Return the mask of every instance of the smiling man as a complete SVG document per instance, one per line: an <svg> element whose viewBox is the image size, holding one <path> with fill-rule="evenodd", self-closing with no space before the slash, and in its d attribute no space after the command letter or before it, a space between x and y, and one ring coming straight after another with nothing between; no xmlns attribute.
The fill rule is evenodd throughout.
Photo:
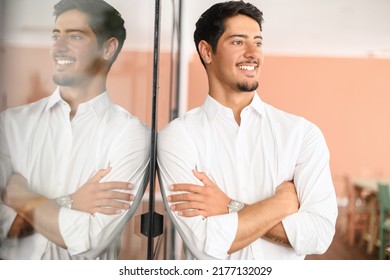
<svg viewBox="0 0 390 280"><path fill-rule="evenodd" d="M0 259L116 259L119 253L120 233L134 212L136 205L131 202L136 198L138 202L146 186L149 157L149 130L143 123L110 100L106 86L108 73L122 48L126 35L124 21L118 11L102 0L63 0L54 6L55 24L52 35L53 43L51 53L54 66L54 81L58 86L52 95L31 104L9 109L0 115L0 187L2 198L0 205Z"/></svg>
<svg viewBox="0 0 390 280"><path fill-rule="evenodd" d="M326 251L333 238L337 213L336 199L329 166L329 152L321 131L313 124L303 118L286 113L263 102L257 92L261 67L263 63L262 36L263 14L253 5L239 0L215 4L203 13L197 22L194 37L196 47L208 78L209 93L203 105L188 112L184 116L173 121L159 133L158 162L162 189L169 215L185 243L188 258L203 259L303 259L306 254L319 254Z"/></svg>

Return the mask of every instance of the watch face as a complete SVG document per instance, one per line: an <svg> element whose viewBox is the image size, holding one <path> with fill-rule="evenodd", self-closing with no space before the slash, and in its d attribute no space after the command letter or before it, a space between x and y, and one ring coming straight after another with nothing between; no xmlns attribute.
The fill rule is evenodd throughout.
<svg viewBox="0 0 390 280"><path fill-rule="evenodd" d="M228 206L229 212L230 213L232 213L240 211L244 206L245 205L241 202L235 200L231 200L231 201Z"/></svg>
<svg viewBox="0 0 390 280"><path fill-rule="evenodd" d="M67 195L60 197L56 199L56 202L62 207L64 207L70 209L72 208L73 201L70 195Z"/></svg>

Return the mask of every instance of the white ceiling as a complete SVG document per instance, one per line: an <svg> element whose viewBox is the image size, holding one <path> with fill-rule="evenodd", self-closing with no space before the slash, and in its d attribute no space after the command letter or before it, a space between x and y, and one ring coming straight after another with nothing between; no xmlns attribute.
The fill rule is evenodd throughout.
<svg viewBox="0 0 390 280"><path fill-rule="evenodd" d="M249 0L263 11L265 21L263 27L264 47L266 52L270 54L335 56L369 56L390 57L390 0ZM3 40L7 43L37 46L47 46L51 43L50 35L53 22L52 7L58 0L1 0L2 14ZM152 49L153 45L154 13L155 0L106 0L117 8L123 15L126 21L128 36L126 47L134 49ZM189 52L194 51L192 39L195 22L203 11L220 0L182 0L183 6L183 46L187 48ZM173 4L178 5L179 0L161 0L161 49L170 49L173 21Z"/></svg>

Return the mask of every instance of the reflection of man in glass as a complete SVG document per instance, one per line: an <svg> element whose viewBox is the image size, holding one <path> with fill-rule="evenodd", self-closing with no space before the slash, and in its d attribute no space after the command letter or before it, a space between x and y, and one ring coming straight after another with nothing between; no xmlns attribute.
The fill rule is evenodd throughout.
<svg viewBox="0 0 390 280"><path fill-rule="evenodd" d="M130 205L137 193L141 194L144 189L149 156L148 139L148 129L137 119L120 107L111 102L106 89L106 81L109 70L121 49L126 36L123 19L113 7L101 0L62 0L53 8L56 18L53 36L52 58L54 65L54 80L58 87L52 95L37 102L5 111L0 118L0 142L1 146L0 185L4 200L0 207L0 259L81 259L85 258L116 259L119 252L120 233L134 211Z"/></svg>

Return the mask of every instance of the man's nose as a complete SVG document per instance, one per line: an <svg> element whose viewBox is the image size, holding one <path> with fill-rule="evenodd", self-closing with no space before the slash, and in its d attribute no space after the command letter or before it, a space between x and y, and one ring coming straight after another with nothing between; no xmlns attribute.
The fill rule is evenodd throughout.
<svg viewBox="0 0 390 280"><path fill-rule="evenodd" d="M57 37L54 41L52 47L54 51L66 51L68 49L67 42L66 38L61 37Z"/></svg>

